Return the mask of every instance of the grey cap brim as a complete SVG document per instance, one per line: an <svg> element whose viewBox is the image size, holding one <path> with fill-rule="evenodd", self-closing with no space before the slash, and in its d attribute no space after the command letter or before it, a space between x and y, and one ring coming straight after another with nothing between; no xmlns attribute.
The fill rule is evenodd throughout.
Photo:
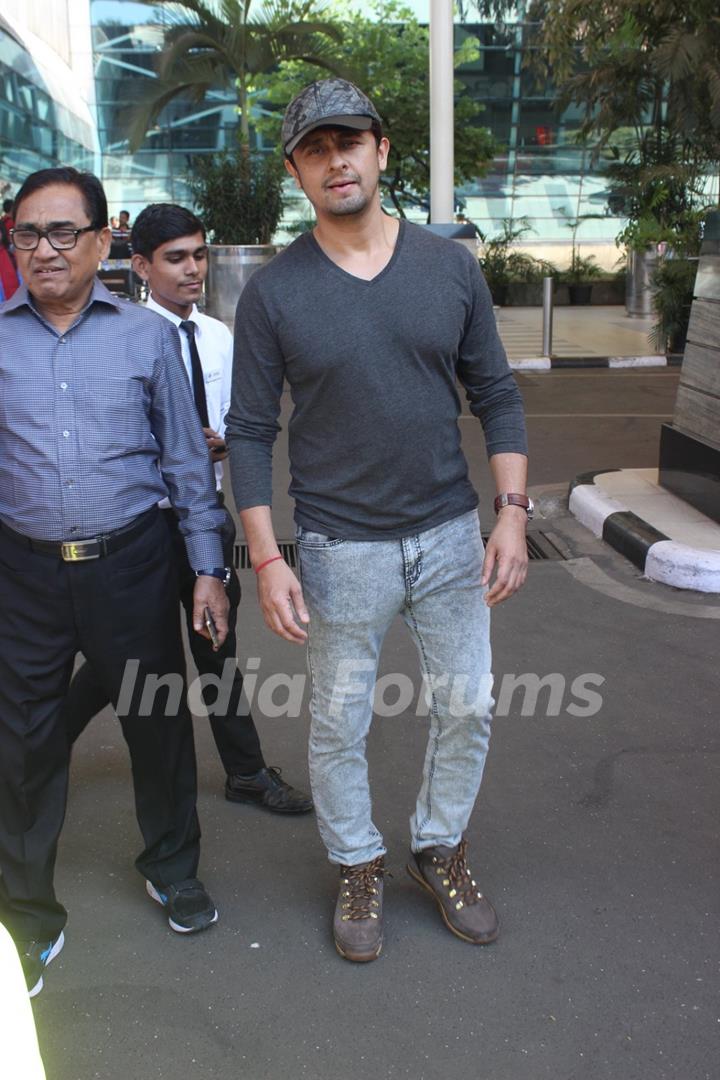
<svg viewBox="0 0 720 1080"><path fill-rule="evenodd" d="M289 156L307 134L321 127L338 127L351 128L357 130L369 130L373 125L373 117L362 115L335 115L321 118L310 123L286 143L284 148L285 154Z"/></svg>

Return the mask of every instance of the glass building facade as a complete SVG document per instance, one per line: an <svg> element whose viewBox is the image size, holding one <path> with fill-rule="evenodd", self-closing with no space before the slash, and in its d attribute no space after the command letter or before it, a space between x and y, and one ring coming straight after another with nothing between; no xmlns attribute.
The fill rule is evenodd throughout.
<svg viewBox="0 0 720 1080"><path fill-rule="evenodd" d="M459 70L458 76L484 108L482 122L491 130L501 148L486 175L457 191L458 203L486 235L499 231L503 220L527 218L531 226L525 238L529 245L546 244L567 248L571 238L568 221L590 213L596 217L583 222L577 240L610 246L623 221L610 215L603 171L574 140L582 116L573 108L557 113L551 85L539 86L524 66L527 32L522 24L500 27L489 24L456 24L457 40L471 33L480 43L479 59ZM128 113L147 90L169 18L166 12L127 0L90 0L95 60L98 132L103 159L103 177L114 212L126 206L133 217L143 205L156 200L191 201L187 181L192 154L213 153L232 143L237 121L233 93L217 89L201 105L180 99L167 108L137 154L128 155L126 129Z"/></svg>
<svg viewBox="0 0 720 1080"><path fill-rule="evenodd" d="M164 110L156 127L147 135L141 148L134 155L128 152L127 121L133 108L143 98L155 76L154 65L163 43L170 17L166 11L123 0L91 0L90 6L95 64L98 135L102 156L102 174L112 214L123 208L130 209L132 219L144 205L156 201L191 202L187 179L192 155L219 151L233 135L236 125L236 116L232 96L221 91L211 92L201 106L179 99Z"/></svg>
<svg viewBox="0 0 720 1080"><path fill-rule="evenodd" d="M23 44L0 18L0 180L17 181L35 168L60 161L98 169L107 190L111 213L129 208L132 219L147 202L169 200L190 204L188 180L193 154L213 154L234 143L237 119L233 89L215 88L201 104L180 98L167 107L136 153L128 153L127 122L132 110L156 78L155 66L172 13L134 0L86 0L91 25L95 91L92 125L67 105L65 87L50 84ZM577 233L578 243L593 250L608 267L618 257L613 240L625 222L611 211L602 160L594 160L589 148L580 146L575 138L583 117L576 108L557 109L551 83L540 84L527 69L528 27L521 23L504 26L481 23L456 23L457 41L470 33L480 41L479 58L456 73L484 110L482 121L496 138L500 150L485 175L457 191L458 204L488 237L499 231L505 219L530 223L523 244L550 259L567 250L572 236L569 222L583 218ZM306 208L293 201L290 216L306 216Z"/></svg>
<svg viewBox="0 0 720 1080"><path fill-rule="evenodd" d="M611 214L602 162L593 161L590 148L578 145L577 135L583 116L574 106L560 111L554 103L554 89L549 80L541 82L526 67L528 27L522 24L501 27L485 24L467 24L456 28L456 38L471 34L481 42L479 60L460 69L457 74L474 98L484 106L483 122L492 132L501 148L486 175L457 192L469 217L488 235L498 232L504 219L528 219L531 229L526 239L567 245L571 237L569 222L593 214L578 227L578 239L611 242L624 222Z"/></svg>
<svg viewBox="0 0 720 1080"><path fill-rule="evenodd" d="M28 174L38 169L59 164L69 164L84 169L96 168L96 143L94 122L90 110L77 103L60 64L54 64L52 54L42 56L8 20L0 15L0 182L5 190L12 193Z"/></svg>

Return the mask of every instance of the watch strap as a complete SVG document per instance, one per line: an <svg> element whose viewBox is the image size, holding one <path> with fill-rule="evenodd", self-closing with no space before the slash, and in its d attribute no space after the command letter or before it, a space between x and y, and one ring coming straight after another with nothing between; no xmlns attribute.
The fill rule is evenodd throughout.
<svg viewBox="0 0 720 1080"><path fill-rule="evenodd" d="M196 577L203 576L211 576L221 581L225 587L229 583L232 571L230 567L214 567L216 568L204 569L200 569L195 572Z"/></svg>
<svg viewBox="0 0 720 1080"><path fill-rule="evenodd" d="M531 504L529 496L517 493L502 493L497 496L494 501L494 508L496 515L502 509L508 505L512 505L521 507L527 511L530 509Z"/></svg>

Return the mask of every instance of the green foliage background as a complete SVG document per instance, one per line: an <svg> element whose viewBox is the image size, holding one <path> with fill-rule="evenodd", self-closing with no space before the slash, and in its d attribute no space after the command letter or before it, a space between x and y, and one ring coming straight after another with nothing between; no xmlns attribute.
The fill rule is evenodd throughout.
<svg viewBox="0 0 720 1080"><path fill-rule="evenodd" d="M277 227L284 208L283 187L285 172L282 160L277 155L249 155L240 143L236 152L213 155L195 155L190 183L196 206L212 242L222 244L269 244Z"/></svg>
<svg viewBox="0 0 720 1080"><path fill-rule="evenodd" d="M374 20L361 13L348 13L337 6L324 10L323 15L341 18L342 40L328 45L326 56L344 76L356 83L373 101L383 120L384 130L391 144L388 166L381 182L383 190L401 217L409 206L426 206L429 189L429 126L428 29L420 25L411 10L396 0L376 0L372 5ZM480 124L482 107L463 92L462 83L456 82L455 125L455 181L458 185L484 174L496 148L490 132ZM282 112L294 95L312 79L328 77L327 70L309 68L306 63L281 62L276 71L258 76L253 85L258 98L274 110L272 115L261 118L257 125L264 135L278 143ZM455 56L456 67L477 58L479 48L476 39L468 38Z"/></svg>

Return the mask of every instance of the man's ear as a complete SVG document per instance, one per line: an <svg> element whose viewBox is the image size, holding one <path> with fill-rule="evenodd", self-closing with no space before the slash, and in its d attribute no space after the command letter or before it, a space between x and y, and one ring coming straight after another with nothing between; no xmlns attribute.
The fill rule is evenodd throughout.
<svg viewBox="0 0 720 1080"><path fill-rule="evenodd" d="M107 226L98 231L98 259L101 261L107 258L109 254L112 238L112 232L109 226Z"/></svg>
<svg viewBox="0 0 720 1080"><path fill-rule="evenodd" d="M285 167L290 176L294 179L297 189L303 190L299 174L291 159L286 157L284 161Z"/></svg>
<svg viewBox="0 0 720 1080"><path fill-rule="evenodd" d="M148 281L149 271L148 260L143 256L139 254L134 254L131 260L131 264L134 272L144 281Z"/></svg>

